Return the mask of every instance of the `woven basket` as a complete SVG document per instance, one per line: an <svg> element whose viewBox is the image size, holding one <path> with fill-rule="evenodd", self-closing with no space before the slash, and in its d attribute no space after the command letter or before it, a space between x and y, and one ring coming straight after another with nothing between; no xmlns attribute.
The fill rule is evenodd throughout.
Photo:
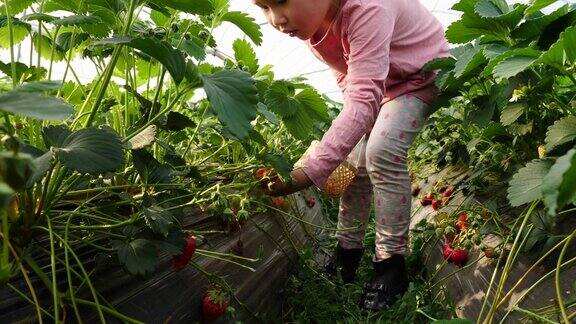
<svg viewBox="0 0 576 324"><path fill-rule="evenodd" d="M336 168L328 178L325 186L322 190L330 196L334 198L339 198L353 180L357 173L357 169L352 163L347 160L345 160ZM294 164L294 168L298 168L303 167L303 161L310 153L315 147L318 143L318 141L313 141L310 146L300 159Z"/></svg>
<svg viewBox="0 0 576 324"><path fill-rule="evenodd" d="M325 185L324 191L330 196L334 198L339 198L350 184L353 180L357 173L357 168L355 167L349 162L345 160L336 168L328 178Z"/></svg>

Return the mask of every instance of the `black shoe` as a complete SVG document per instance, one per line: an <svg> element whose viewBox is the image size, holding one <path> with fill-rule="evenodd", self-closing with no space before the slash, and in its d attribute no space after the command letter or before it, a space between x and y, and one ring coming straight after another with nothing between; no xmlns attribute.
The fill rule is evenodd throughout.
<svg viewBox="0 0 576 324"><path fill-rule="evenodd" d="M373 311L377 311L394 304L408 288L408 280L404 256L400 255L395 255L385 260L377 262L373 262L375 272L374 276L369 282L364 285L364 291L361 300L361 307L366 310Z"/></svg>
<svg viewBox="0 0 576 324"><path fill-rule="evenodd" d="M328 261L325 267L326 273L332 276L336 276L340 269L340 274L344 283L350 283L354 281L359 263L362 257L363 252L363 248L345 249L340 246L340 244L337 244L335 251Z"/></svg>

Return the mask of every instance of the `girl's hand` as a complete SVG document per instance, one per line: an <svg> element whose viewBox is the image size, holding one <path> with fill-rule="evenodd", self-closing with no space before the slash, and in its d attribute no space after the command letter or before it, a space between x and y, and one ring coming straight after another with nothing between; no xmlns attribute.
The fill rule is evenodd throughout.
<svg viewBox="0 0 576 324"><path fill-rule="evenodd" d="M313 183L303 171L301 168L299 168L291 172L292 182L277 181L272 185L266 193L271 196L285 196L304 189L312 185Z"/></svg>

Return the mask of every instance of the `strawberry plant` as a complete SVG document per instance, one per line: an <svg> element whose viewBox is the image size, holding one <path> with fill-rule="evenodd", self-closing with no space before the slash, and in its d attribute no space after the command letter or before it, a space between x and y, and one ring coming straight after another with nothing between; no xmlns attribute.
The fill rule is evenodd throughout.
<svg viewBox="0 0 576 324"><path fill-rule="evenodd" d="M269 166L277 177L287 178L292 163L332 119L325 100L302 80L276 80L270 66L260 66L252 46L261 44L262 34L254 19L241 12L231 11L227 1L145 1L130 0L81 2L66 0L40 1L5 1L0 16L0 46L9 50L10 61L0 61L0 70L6 77L0 81L1 144L0 155L0 204L2 227L0 278L1 288L10 290L11 283L26 278L28 271L36 278L42 278L41 285L28 286L31 296L48 290L53 296L50 306L33 300L37 320L61 321L69 315L82 322L82 312L78 306L78 296L92 296L84 304L94 308L100 320L104 321L104 312L128 322L137 322L110 308L101 307L104 301L86 268L90 253L78 255L79 249L102 253L130 274L148 275L156 271L162 253L172 257L174 271L181 271L194 255L217 258L237 265L238 257L197 248L195 240L182 230L182 221L191 208L200 209L231 224L241 224L254 213L265 209L251 203L262 199L251 171L262 165ZM233 24L245 33L246 39L234 41L232 56L222 54L211 32L221 24ZM79 67L93 67L97 72L92 80L83 83L78 76ZM25 41L31 44L30 56L17 59L14 49ZM220 58L221 65L207 63L208 55ZM65 72L59 80L54 77L57 65ZM27 294L18 289L12 292L22 297ZM62 286L60 274L68 278ZM61 309L73 310L65 315Z"/></svg>

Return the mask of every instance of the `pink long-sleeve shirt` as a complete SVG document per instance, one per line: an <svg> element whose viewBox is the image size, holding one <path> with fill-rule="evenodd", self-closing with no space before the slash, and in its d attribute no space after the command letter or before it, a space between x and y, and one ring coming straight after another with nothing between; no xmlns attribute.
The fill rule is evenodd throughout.
<svg viewBox="0 0 576 324"><path fill-rule="evenodd" d="M305 161L303 170L316 186L323 188L327 179L332 172L348 155L363 136L371 131L382 104L401 95L410 94L428 103L434 99L436 92L434 85L434 74L425 75L420 71L424 64L435 58L450 56L442 25L418 0L341 0L339 9L329 29L322 39L309 39L307 43L315 55L332 69L343 92L344 103L343 108L316 148Z"/></svg>

